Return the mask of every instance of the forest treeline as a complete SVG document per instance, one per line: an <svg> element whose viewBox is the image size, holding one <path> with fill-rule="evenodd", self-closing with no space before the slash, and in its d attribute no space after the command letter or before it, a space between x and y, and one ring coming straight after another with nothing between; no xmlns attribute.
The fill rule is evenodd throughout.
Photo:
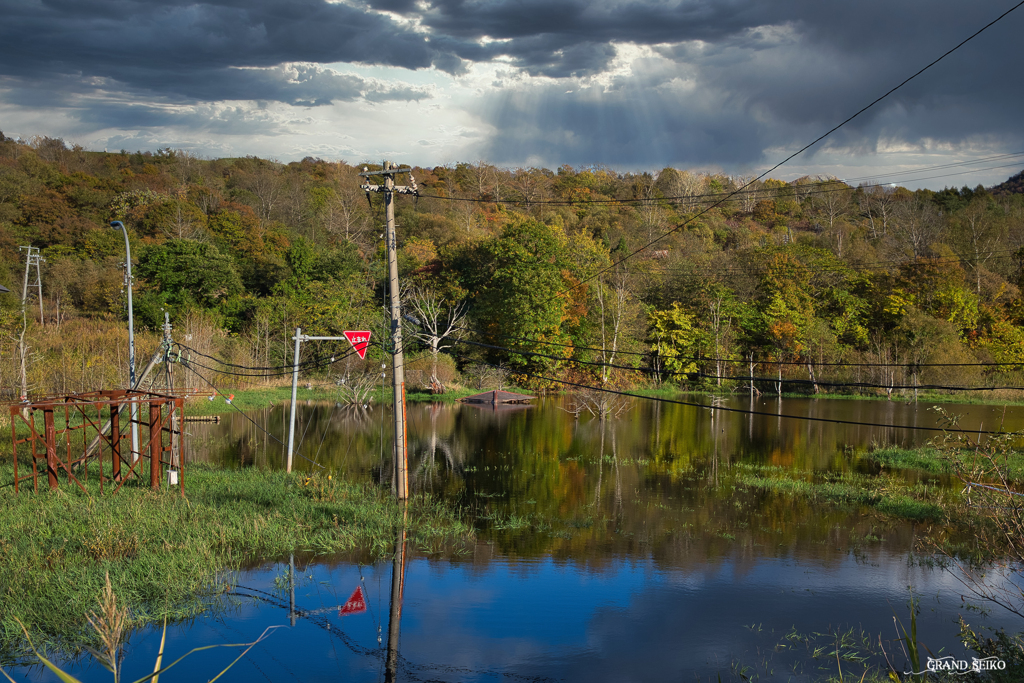
<svg viewBox="0 0 1024 683"><path fill-rule="evenodd" d="M1024 385L1024 195L979 187L930 191L888 186L852 187L831 177L759 181L728 198L751 179L667 168L657 173L622 173L605 167L503 168L480 162L413 169L421 196L396 198L399 259L404 301L423 327L406 324L415 382L445 384L464 377L511 373L520 383L543 388L560 379L625 387L656 380L691 387L747 388L751 375L760 391L864 391L893 394L914 386L983 387ZM189 347L218 382L251 383L198 352L254 368L288 365L294 328L325 337L350 329L373 329L377 340L386 336L386 269L381 198L360 190L359 166L310 158L286 164L254 157L206 160L184 151L96 153L48 137L14 141L0 136L0 282L13 292L0 298L0 382L6 395L18 394L23 369L29 394L87 391L124 383L124 236L108 224L121 219L129 230L135 279L133 296L141 359L155 348L164 312L170 312L176 340ZM32 296L23 320L20 301L28 244L43 255L43 322ZM350 358L320 374L361 371ZM376 348L365 365L377 368L384 349Z"/></svg>

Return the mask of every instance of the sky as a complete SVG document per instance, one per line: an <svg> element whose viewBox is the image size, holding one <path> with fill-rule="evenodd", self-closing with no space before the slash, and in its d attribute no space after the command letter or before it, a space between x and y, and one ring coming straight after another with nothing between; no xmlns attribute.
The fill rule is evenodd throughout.
<svg viewBox="0 0 1024 683"><path fill-rule="evenodd" d="M1016 4L1017 0L861 0L841 3L816 0L356 0L0 0L0 130L9 137L56 136L91 150L186 149L207 157L256 155L285 162L311 156L354 163L384 159L424 166L483 161L506 167L604 165L620 171L658 170L667 166L748 176L763 172L881 95ZM826 174L852 182L892 182L913 188L996 184L1024 168L1023 146L1024 70L1019 68L1019 37L1024 30L1023 6L831 136L770 175L780 179Z"/></svg>

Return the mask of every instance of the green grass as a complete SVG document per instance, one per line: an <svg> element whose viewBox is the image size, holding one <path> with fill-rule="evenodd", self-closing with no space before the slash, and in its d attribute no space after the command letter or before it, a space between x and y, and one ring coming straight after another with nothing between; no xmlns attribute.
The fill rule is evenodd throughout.
<svg viewBox="0 0 1024 683"><path fill-rule="evenodd" d="M825 474L803 479L801 474L774 467L741 464L736 466L742 472L736 479L738 484L783 495L798 496L816 502L843 507L867 506L887 515L910 520L947 520L949 516L947 505L952 502L948 491L932 485L924 484L907 485L898 478L885 475L871 476L850 472Z"/></svg>
<svg viewBox="0 0 1024 683"><path fill-rule="evenodd" d="M864 457L889 469L915 469L936 474L953 474L953 469L951 460L936 448L929 446L909 449L893 446L871 449Z"/></svg>
<svg viewBox="0 0 1024 683"><path fill-rule="evenodd" d="M135 626L160 620L166 614L173 620L184 619L208 609L225 584L225 571L238 569L253 561L286 557L289 552L320 554L352 551L379 558L391 552L402 511L389 494L376 487L357 485L324 476L312 477L256 470L224 471L194 466L185 472L186 498L166 488L159 492L127 484L116 494L99 495L93 474L89 496L63 483L59 491L14 494L12 488L0 489L0 615L0 653L23 653L23 636L14 618L26 623L38 645L68 653L91 640L84 615L94 609L108 571L116 594L128 604ZM408 530L415 547L428 552L457 551L472 538L472 530L453 509L425 497L416 497L408 505ZM13 468L0 465L0 482L10 482Z"/></svg>
<svg viewBox="0 0 1024 683"><path fill-rule="evenodd" d="M960 392L947 394L929 393L922 391L918 395L917 403L951 403L971 405L1024 405L1024 398L1014 399L997 399L985 395L992 392ZM783 392L783 398L858 400L869 401L888 401L901 403L914 402L913 392L893 392L892 397L887 397L885 393L875 394L822 392L817 394L796 392ZM778 395L764 394L764 398L771 398Z"/></svg>
<svg viewBox="0 0 1024 683"><path fill-rule="evenodd" d="M916 469L935 474L954 474L957 470L970 472L973 458L980 457L967 450L944 452L930 446L908 449L892 446L870 450L864 457L890 469ZM1000 459L1001 469L1010 482L1024 482L1024 451L1011 451L1005 460Z"/></svg>

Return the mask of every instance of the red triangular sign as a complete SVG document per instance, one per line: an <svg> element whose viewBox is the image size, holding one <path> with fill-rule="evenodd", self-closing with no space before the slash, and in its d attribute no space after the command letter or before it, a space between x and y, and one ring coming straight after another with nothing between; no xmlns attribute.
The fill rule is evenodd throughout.
<svg viewBox="0 0 1024 683"><path fill-rule="evenodd" d="M344 335L350 342L354 349L361 359L364 359L371 335L371 331L345 331Z"/></svg>
<svg viewBox="0 0 1024 683"><path fill-rule="evenodd" d="M365 596L362 587L358 586L348 600L342 607L339 612L339 616L361 613L367 611Z"/></svg>

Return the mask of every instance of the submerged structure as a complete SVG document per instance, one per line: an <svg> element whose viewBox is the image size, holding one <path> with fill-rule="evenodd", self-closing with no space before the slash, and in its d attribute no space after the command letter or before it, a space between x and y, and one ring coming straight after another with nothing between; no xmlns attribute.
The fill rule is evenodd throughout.
<svg viewBox="0 0 1024 683"><path fill-rule="evenodd" d="M480 405L490 405L494 406L503 405L527 405L536 397L500 390L493 390L459 399L464 403Z"/></svg>

